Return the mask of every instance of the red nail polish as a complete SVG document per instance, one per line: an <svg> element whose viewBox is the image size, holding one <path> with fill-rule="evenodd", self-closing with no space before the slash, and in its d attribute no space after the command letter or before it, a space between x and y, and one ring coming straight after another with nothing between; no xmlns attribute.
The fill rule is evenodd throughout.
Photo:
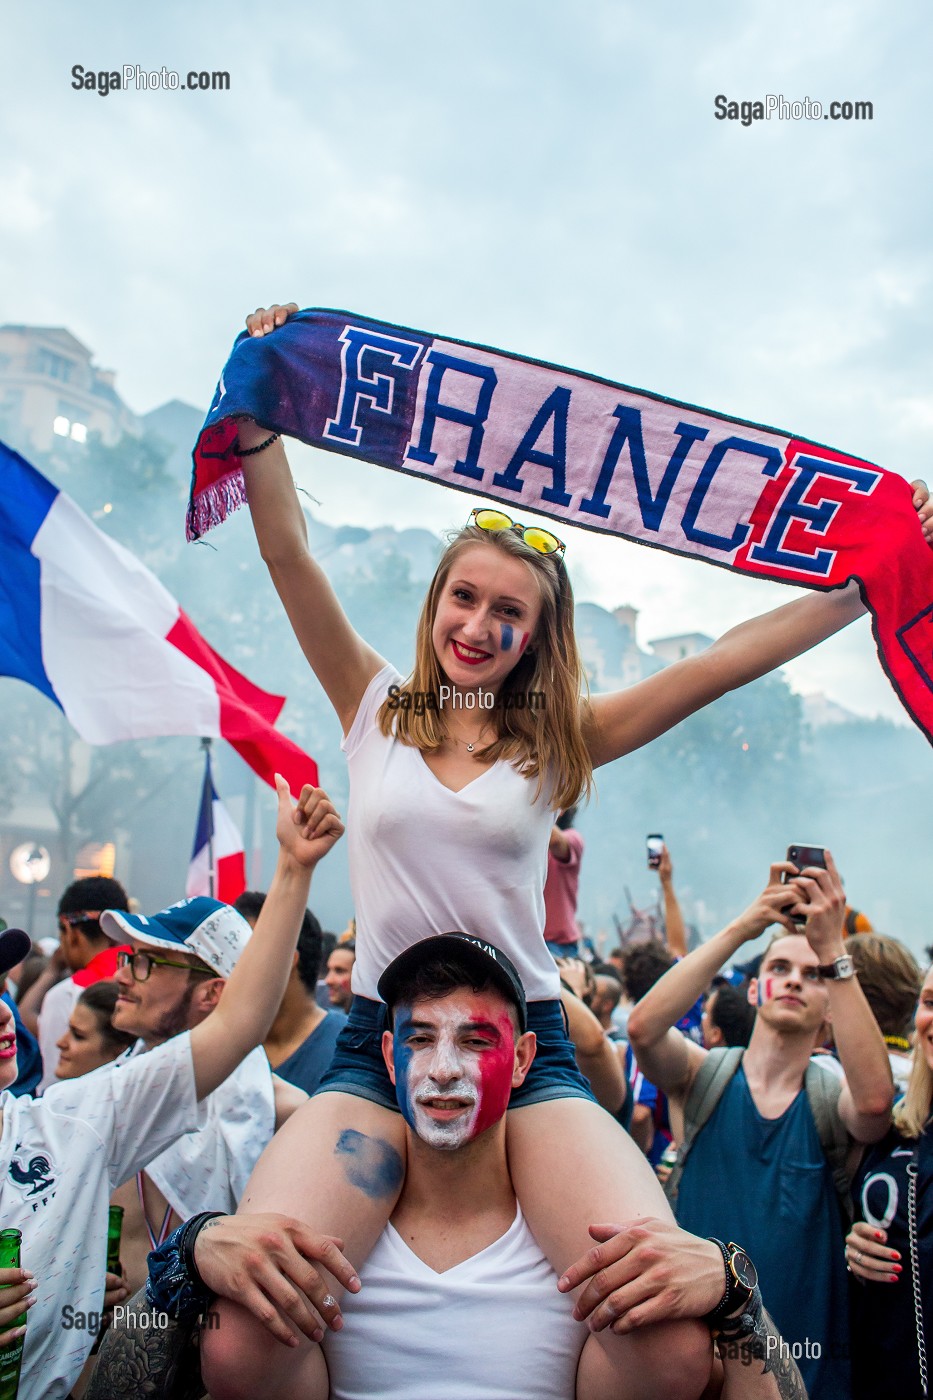
<svg viewBox="0 0 933 1400"><path fill-rule="evenodd" d="M879 1241L883 1241L885 1237L883 1233L879 1231L880 1232L876 1232L875 1238Z"/></svg>
<svg viewBox="0 0 933 1400"><path fill-rule="evenodd" d="M902 1265L897 1264L892 1265L892 1269L895 1274L900 1274L902 1271Z"/></svg>

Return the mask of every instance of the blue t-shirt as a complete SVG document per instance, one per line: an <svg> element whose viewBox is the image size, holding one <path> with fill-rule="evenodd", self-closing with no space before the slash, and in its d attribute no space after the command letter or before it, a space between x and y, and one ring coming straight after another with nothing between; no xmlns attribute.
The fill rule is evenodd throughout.
<svg viewBox="0 0 933 1400"><path fill-rule="evenodd" d="M852 1183L856 1217L887 1232L886 1248L900 1251L902 1272L897 1282L864 1283L853 1275L850 1284L853 1362L853 1395L856 1400L876 1400L887 1393L901 1400L919 1400L922 1395L912 1286L907 1207L908 1169L916 1144L892 1130L881 1142L868 1149ZM922 1305L927 1339L933 1336L933 1141L927 1132L921 1137L917 1183L917 1229Z"/></svg>
<svg viewBox="0 0 933 1400"><path fill-rule="evenodd" d="M696 1139L685 1164L675 1215L681 1227L698 1235L736 1242L748 1251L758 1271L764 1303L788 1346L799 1342L802 1353L793 1352L811 1400L850 1400L848 1302L842 1222L834 1186L804 1088L779 1118L766 1120L757 1110L741 1065L727 1086L713 1114Z"/></svg>
<svg viewBox="0 0 933 1400"><path fill-rule="evenodd" d="M313 1094L330 1065L338 1036L348 1018L341 1012L329 1011L315 1029L289 1057L274 1069L274 1073L309 1094Z"/></svg>
<svg viewBox="0 0 933 1400"><path fill-rule="evenodd" d="M4 992L1 997L13 1012L17 1045L17 1078L10 1087L10 1092L17 1096L33 1094L42 1077L43 1071L43 1064L38 1042L22 1021L17 1005L8 992Z"/></svg>

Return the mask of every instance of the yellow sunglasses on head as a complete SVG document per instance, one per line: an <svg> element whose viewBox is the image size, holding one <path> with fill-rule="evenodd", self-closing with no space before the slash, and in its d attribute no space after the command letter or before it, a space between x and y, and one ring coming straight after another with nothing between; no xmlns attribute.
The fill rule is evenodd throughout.
<svg viewBox="0 0 933 1400"><path fill-rule="evenodd" d="M468 525L474 525L481 529L495 534L508 530L515 530L528 546L538 552L546 555L555 554L562 557L567 546L552 533L538 526L526 526L514 521L506 514L497 510L476 507L471 513Z"/></svg>

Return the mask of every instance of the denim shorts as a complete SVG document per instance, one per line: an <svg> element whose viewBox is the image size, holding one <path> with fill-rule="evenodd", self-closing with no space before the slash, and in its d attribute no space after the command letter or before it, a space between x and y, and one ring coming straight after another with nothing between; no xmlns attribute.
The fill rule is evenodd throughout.
<svg viewBox="0 0 933 1400"><path fill-rule="evenodd" d="M399 1111L394 1089L385 1066L381 1049L382 1035L386 1027L386 1009L383 1003L355 995L346 1023L337 1040L332 1061L316 1092L343 1092L372 1101L394 1111ZM595 1101L587 1081L577 1067L572 1043L567 1034L561 1002L555 999L528 1003L528 1030L536 1033L537 1047L535 1058L523 1084L512 1092L509 1109L564 1098L582 1098Z"/></svg>

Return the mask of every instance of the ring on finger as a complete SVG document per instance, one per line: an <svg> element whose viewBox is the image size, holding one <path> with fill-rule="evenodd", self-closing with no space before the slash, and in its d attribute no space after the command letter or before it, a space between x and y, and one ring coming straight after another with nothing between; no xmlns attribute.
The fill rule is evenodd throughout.
<svg viewBox="0 0 933 1400"><path fill-rule="evenodd" d="M861 1264L862 1260L862 1255L860 1251L856 1250L853 1256L856 1263Z"/></svg>
<svg viewBox="0 0 933 1400"><path fill-rule="evenodd" d="M322 1306L328 1308L336 1307L336 1300L332 1295L328 1294L322 1299Z"/></svg>

